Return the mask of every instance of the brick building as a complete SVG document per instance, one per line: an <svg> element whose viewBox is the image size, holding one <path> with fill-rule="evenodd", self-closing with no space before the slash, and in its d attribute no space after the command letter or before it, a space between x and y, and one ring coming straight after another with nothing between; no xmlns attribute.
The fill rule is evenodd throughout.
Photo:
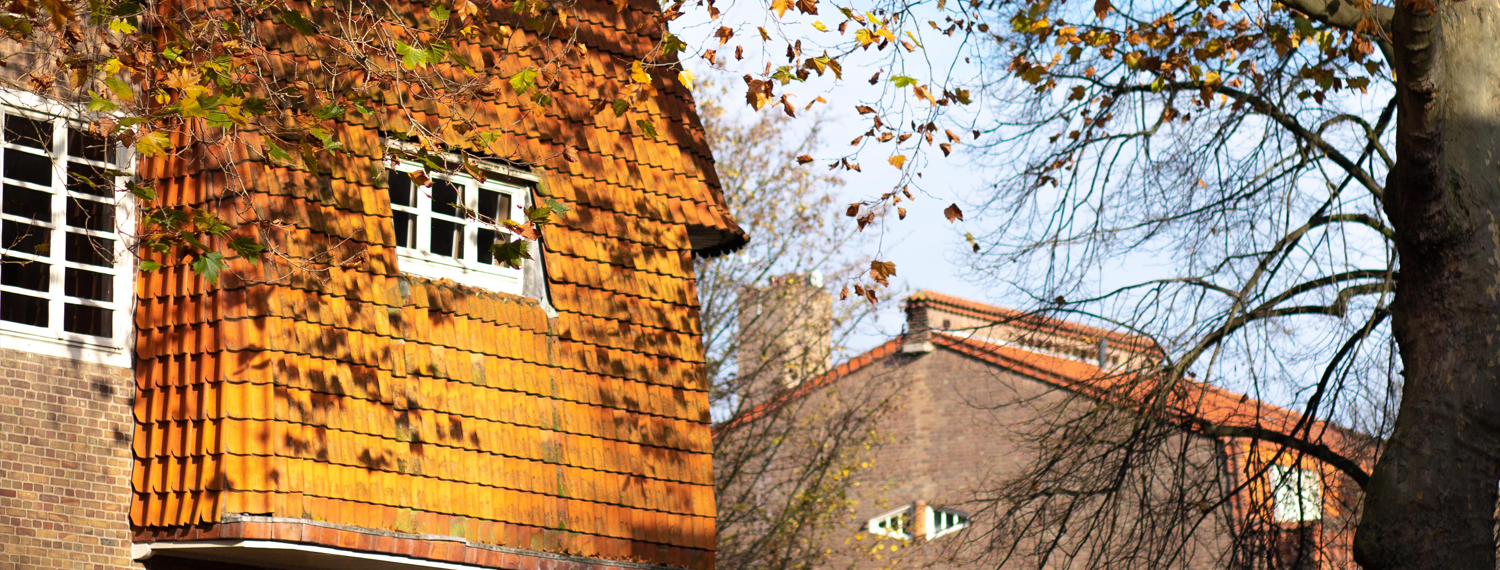
<svg viewBox="0 0 1500 570"><path fill-rule="evenodd" d="M1165 389L1145 373L1161 355L1148 339L922 291L906 300L907 332L806 382L718 428L719 436L782 413L823 413L851 402L890 402L880 421L881 439L847 489L853 523L809 548L831 552L826 567L855 569L1009 567L1084 568L1352 568L1348 546L1358 498L1349 475L1315 455L1318 444L1358 460L1369 439L1322 422L1300 425L1300 414L1193 382ZM1294 449L1270 442L1301 428L1313 444ZM1140 455L1130 470L1112 471L1126 451ZM1072 445L1064 457L1043 450ZM1104 484L1117 476L1144 483ZM1073 521L1063 514L1070 508L1081 514Z"/></svg>
<svg viewBox="0 0 1500 570"><path fill-rule="evenodd" d="M550 106L536 106L505 88L457 110L426 101L400 110L392 101L323 124L348 146L330 172L259 159L217 163L166 156L138 160L87 133L77 117L35 96L11 91L0 97L0 170L4 176L0 281L0 569L61 568L680 568L712 570L715 541L709 415L692 260L733 250L748 239L728 215L690 92L667 68L649 69L655 89L627 113L594 113L666 31L656 2L583 0L569 7L578 30L554 51L579 55L558 64L560 91ZM257 231L255 222L276 220L277 244L294 255L324 250L326 262L314 273L267 254L257 263L234 258L217 284L194 275L183 258L144 253L162 268L139 273L124 236L134 222L114 197L125 177L101 189L75 185L76 175L131 168L134 179L158 191L158 206L210 210L244 225L232 237ZM430 172L431 187L418 189L415 166L385 152L416 117L462 111L507 134L491 148L467 148L487 175ZM518 269L488 259L486 228L453 205L505 220L546 196L568 206ZM535 62L480 35L468 46L482 75L501 83ZM254 131L221 143L261 148ZM202 141L179 140L175 146L189 156ZM635 126L640 119L658 126L649 137ZM250 191L230 192L231 178Z"/></svg>

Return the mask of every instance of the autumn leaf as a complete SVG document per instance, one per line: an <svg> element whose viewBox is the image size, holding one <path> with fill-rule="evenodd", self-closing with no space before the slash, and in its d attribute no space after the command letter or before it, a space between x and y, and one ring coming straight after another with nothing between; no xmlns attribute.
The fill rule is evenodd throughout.
<svg viewBox="0 0 1500 570"><path fill-rule="evenodd" d="M155 156L163 154L169 149L173 147L171 140L164 134L160 132L150 132L137 138L135 144L137 152L143 156Z"/></svg>
<svg viewBox="0 0 1500 570"><path fill-rule="evenodd" d="M904 220L907 215L907 211L905 208L901 208L897 208L898 215L898 219Z"/></svg>
<svg viewBox="0 0 1500 570"><path fill-rule="evenodd" d="M871 262L869 273L872 279L884 286L889 286L888 277L896 275L896 267L893 262L876 260Z"/></svg>
<svg viewBox="0 0 1500 570"><path fill-rule="evenodd" d="M947 143L940 143L939 147L945 156L950 156L952 148L951 144Z"/></svg>
<svg viewBox="0 0 1500 570"><path fill-rule="evenodd" d="M776 12L778 18L784 17L785 12L789 9L793 7L793 0L772 0L771 5L772 10Z"/></svg>
<svg viewBox="0 0 1500 570"><path fill-rule="evenodd" d="M931 104L935 105L937 104L935 99L927 89L923 86L913 86L913 93L917 98L926 100Z"/></svg>
<svg viewBox="0 0 1500 570"><path fill-rule="evenodd" d="M733 37L734 33L730 28L721 26L715 33L715 37L719 39L719 45L723 46Z"/></svg>
<svg viewBox="0 0 1500 570"><path fill-rule="evenodd" d="M857 217L862 206L862 204L857 202L849 205L846 210L846 216L851 217Z"/></svg>
<svg viewBox="0 0 1500 570"><path fill-rule="evenodd" d="M1108 12L1112 7L1110 0L1095 0L1094 7L1094 11L1098 19L1102 21L1104 20Z"/></svg>
<svg viewBox="0 0 1500 570"><path fill-rule="evenodd" d="M951 222L960 221L964 219L962 210L955 204L950 204L943 212L947 220Z"/></svg>
<svg viewBox="0 0 1500 570"><path fill-rule="evenodd" d="M693 88L696 77L690 70L683 70L678 73L678 79L686 88L690 90Z"/></svg>
<svg viewBox="0 0 1500 570"><path fill-rule="evenodd" d="M634 61L631 65L630 79L633 83L642 84L651 84L651 76L645 72L640 61Z"/></svg>
<svg viewBox="0 0 1500 570"><path fill-rule="evenodd" d="M841 301L847 299L849 294L849 290L847 285L844 285L840 291L839 297Z"/></svg>
<svg viewBox="0 0 1500 570"><path fill-rule="evenodd" d="M814 158L809 155L804 154L797 157L796 159L799 164L806 164L814 161Z"/></svg>
<svg viewBox="0 0 1500 570"><path fill-rule="evenodd" d="M860 105L855 108L861 114L871 114L877 112L872 108L864 105Z"/></svg>
<svg viewBox="0 0 1500 570"><path fill-rule="evenodd" d="M796 0L796 6L801 13L811 15L818 15L817 4L817 0Z"/></svg>
<svg viewBox="0 0 1500 570"><path fill-rule="evenodd" d="M904 167L904 164L907 158L903 155L896 155L889 158L888 161L891 165L899 169Z"/></svg>

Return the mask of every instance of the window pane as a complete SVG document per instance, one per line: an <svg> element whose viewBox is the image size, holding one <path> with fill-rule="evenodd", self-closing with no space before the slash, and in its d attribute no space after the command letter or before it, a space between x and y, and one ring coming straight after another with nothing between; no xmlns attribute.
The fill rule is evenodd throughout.
<svg viewBox="0 0 1500 570"><path fill-rule="evenodd" d="M47 157L15 149L7 148L4 152L4 165L3 174L5 178L29 182L40 185L48 186L52 185L52 163Z"/></svg>
<svg viewBox="0 0 1500 570"><path fill-rule="evenodd" d="M51 194L45 192L9 185L4 186L3 206L0 206L0 210L7 214L27 217L33 219L51 221Z"/></svg>
<svg viewBox="0 0 1500 570"><path fill-rule="evenodd" d="M476 252L480 263L489 264L494 263L492 248L496 241L497 233L495 230L487 229L478 229L478 251ZM509 239L508 233L505 238L501 243L508 243Z"/></svg>
<svg viewBox="0 0 1500 570"><path fill-rule="evenodd" d="M457 216L458 211L455 205L460 203L459 191L457 186L448 181L442 180L435 180L431 188L432 204L432 211L436 213Z"/></svg>
<svg viewBox="0 0 1500 570"><path fill-rule="evenodd" d="M66 304L64 308L64 318L63 327L65 331L74 333L105 337L111 337L112 321L112 310L103 308Z"/></svg>
<svg viewBox="0 0 1500 570"><path fill-rule="evenodd" d="M49 151L51 147L52 125L49 121L38 121L15 115L5 115L4 141Z"/></svg>
<svg viewBox="0 0 1500 570"><path fill-rule="evenodd" d="M415 235L416 224L414 222L414 215L409 213L401 212L394 212L393 217L393 223L396 242L397 246L402 247L414 248L416 244Z"/></svg>
<svg viewBox="0 0 1500 570"><path fill-rule="evenodd" d="M66 223L70 226L100 231L113 231L115 207L111 204L90 200L67 198Z"/></svg>
<svg viewBox="0 0 1500 570"><path fill-rule="evenodd" d="M416 202L413 192L413 185L409 177L406 173L393 170L388 170L389 187L390 197L392 204L397 206L414 207Z"/></svg>
<svg viewBox="0 0 1500 570"><path fill-rule="evenodd" d="M510 219L511 205L511 196L505 193L481 189L479 195L479 201L478 210L481 215L496 221Z"/></svg>
<svg viewBox="0 0 1500 570"><path fill-rule="evenodd" d="M46 327L48 323L48 303L45 299L7 292L0 292L0 320L26 324L39 327Z"/></svg>
<svg viewBox="0 0 1500 570"><path fill-rule="evenodd" d="M456 223L433 219L430 224L430 252L437 255L447 256L461 259L463 255L462 225Z"/></svg>
<svg viewBox="0 0 1500 570"><path fill-rule="evenodd" d="M43 256L50 255L50 230L42 227L6 220L0 224L0 246L6 249Z"/></svg>
<svg viewBox="0 0 1500 570"><path fill-rule="evenodd" d="M111 146L105 138L74 128L69 128L68 155L93 160L107 162L113 162L113 158L110 154Z"/></svg>
<svg viewBox="0 0 1500 570"><path fill-rule="evenodd" d="M81 263L108 267L113 265L114 249L115 241L111 239L88 236L69 232L66 236L66 260Z"/></svg>
<svg viewBox="0 0 1500 570"><path fill-rule="evenodd" d="M0 258L0 284L44 292L50 290L50 265L41 262L11 258Z"/></svg>
<svg viewBox="0 0 1500 570"><path fill-rule="evenodd" d="M106 274L71 268L65 268L65 286L64 291L66 295L107 302L113 300L113 276Z"/></svg>
<svg viewBox="0 0 1500 570"><path fill-rule="evenodd" d="M112 197L115 191L113 177L108 174L112 169L72 162L68 163L68 177L66 186L69 191L108 197Z"/></svg>

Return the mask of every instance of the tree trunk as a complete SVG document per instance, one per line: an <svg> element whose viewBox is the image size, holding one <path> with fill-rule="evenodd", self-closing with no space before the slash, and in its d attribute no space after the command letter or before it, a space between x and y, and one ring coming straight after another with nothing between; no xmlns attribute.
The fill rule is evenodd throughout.
<svg viewBox="0 0 1500 570"><path fill-rule="evenodd" d="M1500 292L1500 4L1495 1L1398 0L1393 35L1398 94L1397 164L1388 178L1385 208L1396 229L1400 269L1392 326L1405 369L1403 395L1394 432L1373 473L1355 543L1355 560L1368 569L1496 569L1495 518L1500 458Z"/></svg>

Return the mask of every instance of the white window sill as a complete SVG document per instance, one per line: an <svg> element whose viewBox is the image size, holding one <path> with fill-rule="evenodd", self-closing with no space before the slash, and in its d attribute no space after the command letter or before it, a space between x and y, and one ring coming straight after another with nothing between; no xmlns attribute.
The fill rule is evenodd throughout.
<svg viewBox="0 0 1500 570"><path fill-rule="evenodd" d="M432 279L446 279L468 286L515 295L522 295L523 277L521 270L496 267L474 268L448 262L439 261L421 251L403 248L398 250L398 266L401 272L415 276Z"/></svg>
<svg viewBox="0 0 1500 570"><path fill-rule="evenodd" d="M6 349L122 368L133 368L133 353L125 347L105 345L86 341L60 338L8 328L9 323L0 326L0 349Z"/></svg>

